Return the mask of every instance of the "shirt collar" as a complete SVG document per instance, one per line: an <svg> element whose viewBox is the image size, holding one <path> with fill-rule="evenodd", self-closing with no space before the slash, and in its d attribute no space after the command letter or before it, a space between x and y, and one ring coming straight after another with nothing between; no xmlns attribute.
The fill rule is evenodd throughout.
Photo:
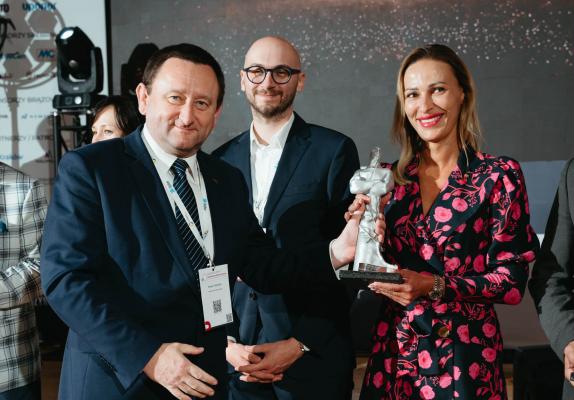
<svg viewBox="0 0 574 400"><path fill-rule="evenodd" d="M273 134L269 143L267 146L260 143L257 139L255 135L254 128L254 124L252 121L250 128L250 141L252 149L257 148L272 148L283 149L287 140L289 132L293 124L295 117L293 112L289 119L278 131Z"/></svg>
<svg viewBox="0 0 574 400"><path fill-rule="evenodd" d="M142 130L142 135L144 142L147 146L153 161L156 165L159 161L159 166L165 171L169 171L171 167L175 161L178 157L172 154L165 152L157 142L152 136L148 128L146 123ZM188 164L191 168L189 170L193 178L193 171L195 171L194 167L197 163L197 153L195 153L188 158L183 158Z"/></svg>

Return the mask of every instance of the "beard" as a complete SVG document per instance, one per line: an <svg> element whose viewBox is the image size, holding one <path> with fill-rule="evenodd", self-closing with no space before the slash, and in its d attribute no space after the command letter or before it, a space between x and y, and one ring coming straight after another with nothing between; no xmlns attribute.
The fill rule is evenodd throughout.
<svg viewBox="0 0 574 400"><path fill-rule="evenodd" d="M259 93L274 94L280 94L272 90L264 91L260 90L257 92L253 92L253 96L246 96L249 103L254 110L259 114L265 118L274 118L282 115L285 111L289 109L293 103L296 95L295 91L286 95L286 97L282 98L279 104L275 105L260 105L256 103L255 98L255 94Z"/></svg>

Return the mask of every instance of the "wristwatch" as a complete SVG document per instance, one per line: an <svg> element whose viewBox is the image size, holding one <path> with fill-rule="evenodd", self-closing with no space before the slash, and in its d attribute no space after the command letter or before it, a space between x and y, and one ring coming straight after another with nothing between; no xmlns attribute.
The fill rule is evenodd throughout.
<svg viewBox="0 0 574 400"><path fill-rule="evenodd" d="M442 298L444 294L445 288L444 280L438 275L434 274L436 275L433 275L434 279L433 286L431 290L428 294L429 298L434 301L438 300Z"/></svg>
<svg viewBox="0 0 574 400"><path fill-rule="evenodd" d="M299 345L300 350L302 353L306 353L310 351L310 349L301 342L299 341L297 341Z"/></svg>

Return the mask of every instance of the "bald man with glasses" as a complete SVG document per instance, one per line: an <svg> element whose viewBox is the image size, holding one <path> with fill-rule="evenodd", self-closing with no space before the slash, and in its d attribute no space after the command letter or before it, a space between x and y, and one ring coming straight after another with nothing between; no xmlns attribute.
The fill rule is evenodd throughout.
<svg viewBox="0 0 574 400"><path fill-rule="evenodd" d="M299 53L287 40L277 37L264 37L254 42L247 52L241 74L241 87L250 106L253 118L250 128L216 150L214 154L241 170L249 189L252 207L259 223L274 240L278 247L300 249L317 242L333 239L344 225L343 213L353 199L347 184L359 165L356 147L351 139L337 131L306 123L293 109L294 96L303 90L306 77L302 70ZM254 290L241 281L235 285L233 300L237 323L229 331L227 359L230 364L230 399L351 399L354 360L348 316L350 302L342 283L310 292L302 291L279 295L265 295ZM276 377L270 381L268 373Z"/></svg>

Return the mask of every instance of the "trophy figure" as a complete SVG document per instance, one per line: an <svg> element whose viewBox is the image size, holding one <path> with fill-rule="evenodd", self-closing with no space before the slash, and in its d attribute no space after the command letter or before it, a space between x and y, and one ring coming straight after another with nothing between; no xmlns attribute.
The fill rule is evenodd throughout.
<svg viewBox="0 0 574 400"><path fill-rule="evenodd" d="M340 271L340 278L345 279L358 279L370 281L401 282L403 278L397 273L398 267L385 261L381 253L375 230L376 218L379 212L380 198L392 190L394 186L392 171L380 167L380 148L376 147L371 151L369 167L362 167L356 171L350 181L350 193L367 195L370 199L370 203L366 205L366 209L360 221L354 264L351 271Z"/></svg>

